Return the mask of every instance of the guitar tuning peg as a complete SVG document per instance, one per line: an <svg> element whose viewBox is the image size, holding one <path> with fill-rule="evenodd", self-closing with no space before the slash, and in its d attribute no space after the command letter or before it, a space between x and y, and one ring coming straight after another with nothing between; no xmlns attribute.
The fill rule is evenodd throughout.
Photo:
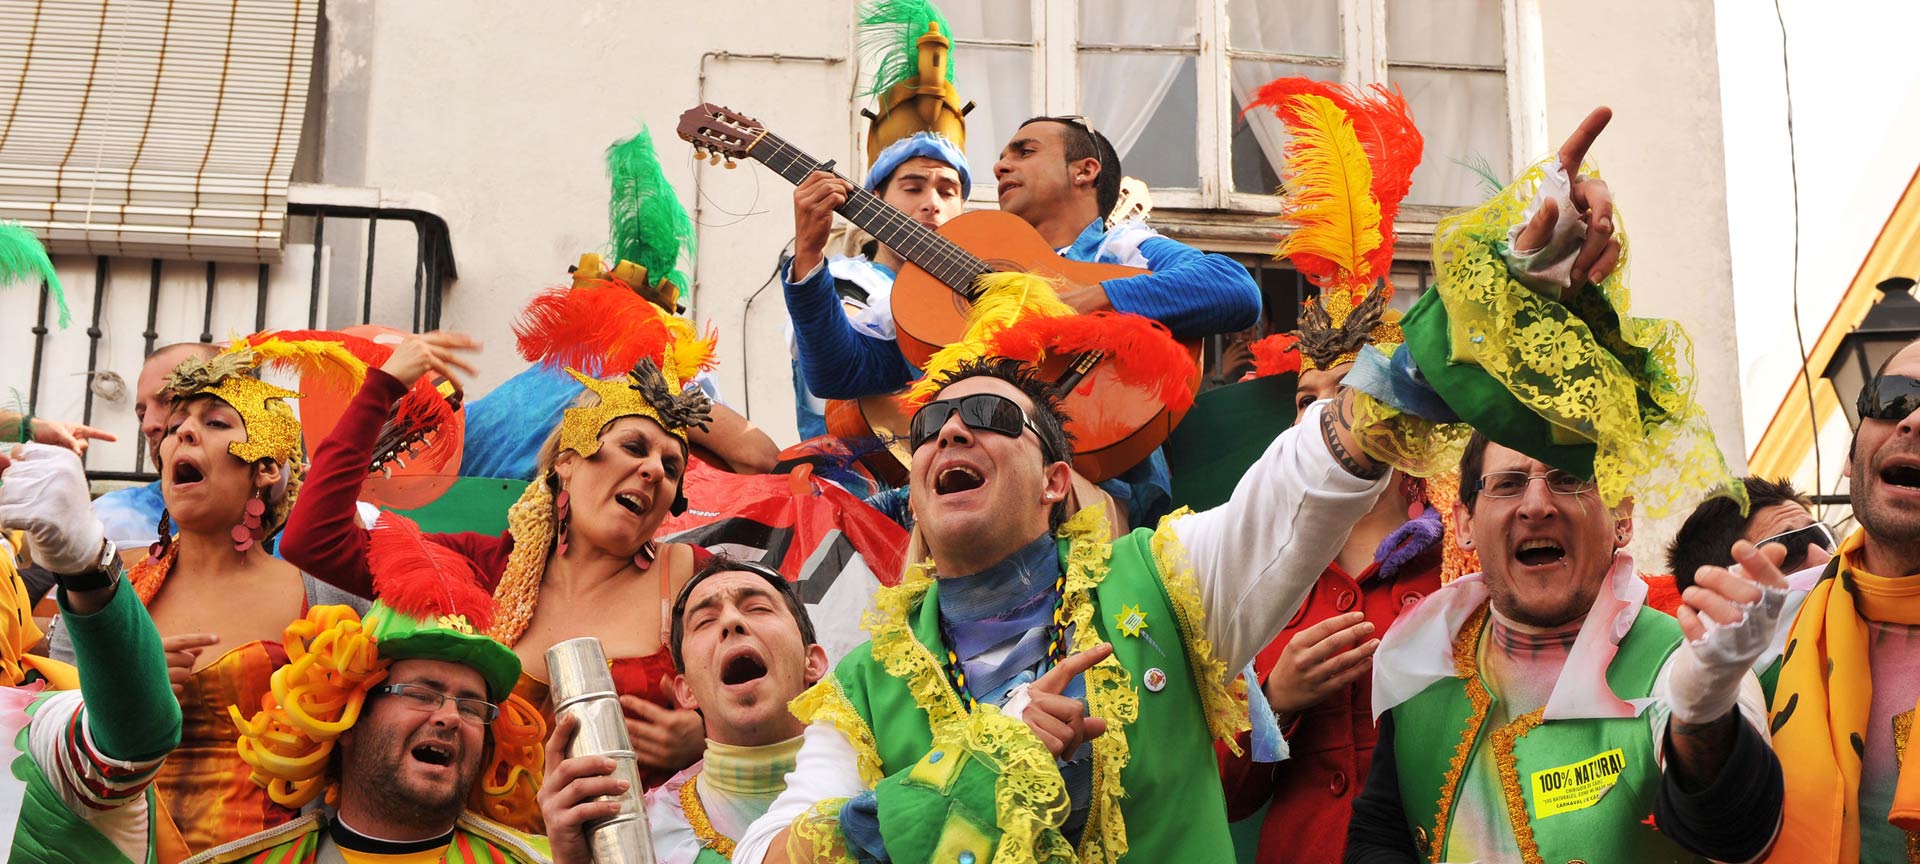
<svg viewBox="0 0 1920 864"><path fill-rule="evenodd" d="M728 170L736 169L738 166L737 162L731 158L729 158L724 161L724 167Z"/></svg>
<svg viewBox="0 0 1920 864"><path fill-rule="evenodd" d="M384 464L379 468L384 478L391 479L392 475L391 468Z"/></svg>
<svg viewBox="0 0 1920 864"><path fill-rule="evenodd" d="M721 164L723 160L723 156L716 152L711 155L709 162L710 165L717 165Z"/></svg>
<svg viewBox="0 0 1920 864"><path fill-rule="evenodd" d="M697 146L692 150L696 159L705 160L708 156L708 151L703 147Z"/></svg>
<svg viewBox="0 0 1920 864"><path fill-rule="evenodd" d="M406 468L406 463L397 454L393 459L394 464L403 469Z"/></svg>

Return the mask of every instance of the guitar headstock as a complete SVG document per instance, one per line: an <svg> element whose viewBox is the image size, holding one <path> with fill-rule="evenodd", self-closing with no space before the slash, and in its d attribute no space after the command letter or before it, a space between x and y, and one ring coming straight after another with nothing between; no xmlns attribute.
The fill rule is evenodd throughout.
<svg viewBox="0 0 1920 864"><path fill-rule="evenodd" d="M1108 228L1129 220L1145 220L1152 209L1151 197L1147 184L1136 178L1129 176L1124 176L1121 181L1115 206L1104 220Z"/></svg>
<svg viewBox="0 0 1920 864"><path fill-rule="evenodd" d="M681 115L676 131L679 137L694 145L696 158L710 158L712 164L719 164L724 160L729 168L734 167L734 160L749 157L751 146L766 134L766 128L761 122L725 107L706 102L686 111Z"/></svg>

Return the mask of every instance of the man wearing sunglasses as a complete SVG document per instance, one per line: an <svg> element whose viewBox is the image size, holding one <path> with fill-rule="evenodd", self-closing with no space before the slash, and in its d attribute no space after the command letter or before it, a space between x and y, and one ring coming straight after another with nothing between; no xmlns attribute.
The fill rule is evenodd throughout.
<svg viewBox="0 0 1920 864"><path fill-rule="evenodd" d="M788 710L786 705L830 671L825 651L817 642L812 623L792 584L779 573L758 563L717 555L688 580L674 605L669 646L677 669L673 685L681 706L700 710L706 721L707 747L702 760L646 794L656 860L665 864L718 864L730 855L740 834L785 790L788 773L793 771L805 727ZM618 814L619 803L595 798L619 793L612 760L602 756L566 757L566 747L578 724L570 717L561 719L547 742L547 777L539 795L556 864L590 864L585 824Z"/></svg>
<svg viewBox="0 0 1920 864"><path fill-rule="evenodd" d="M423 538L412 521L387 512L371 531L368 562L381 596L363 619L348 606L316 606L286 628L290 666L278 671L263 705L234 706L243 717L238 751L278 804L305 808L300 818L196 855L189 862L270 862L292 864L384 862L497 862L541 864L549 860L548 842L466 809L481 778L506 786L508 794L488 798L488 816L537 826L533 782L540 772L540 722L532 707L512 693L521 664L513 650L484 634L493 608L470 559Z"/></svg>
<svg viewBox="0 0 1920 864"><path fill-rule="evenodd" d="M792 706L809 725L787 790L740 840L733 861L813 860L836 846L857 860L988 862L1007 843L1012 856L1072 848L1080 861L1225 861L1233 856L1211 744L1247 727L1247 708L1233 677L1278 630L1387 481L1385 468L1360 452L1350 430L1352 394L1310 408L1302 425L1282 432L1225 505L1202 513L1177 515L1112 541L1094 510L1068 518L1069 448L1057 395L1028 368L1009 360L962 364L914 418L912 500L924 553L896 587L879 594L870 638Z"/></svg>
<svg viewBox="0 0 1920 864"><path fill-rule="evenodd" d="M1764 700L1748 666L1771 634L1785 587L1776 562L1742 542L1733 552L1746 574L1706 567L1687 593L1680 621L1643 605L1646 589L1625 549L1634 530L1630 502L1608 509L1593 482L1473 434L1461 463L1462 490L1453 514L1463 547L1477 550L1483 571L1458 578L1400 617L1375 654L1372 707L1379 721L1375 756L1349 826L1345 861L1590 861L1749 860L1766 851L1781 819L1780 765L1768 746Z"/></svg>
<svg viewBox="0 0 1920 864"><path fill-rule="evenodd" d="M1915 580L1920 571L1920 342L1896 352L1858 395L1859 420L1846 465L1851 507L1859 528L1845 539L1808 593L1784 638L1784 658L1772 699L1774 746L1786 768L1787 822L1772 860L1806 862L1909 860L1920 821L1920 765L1907 741L1920 690L1920 600Z"/></svg>

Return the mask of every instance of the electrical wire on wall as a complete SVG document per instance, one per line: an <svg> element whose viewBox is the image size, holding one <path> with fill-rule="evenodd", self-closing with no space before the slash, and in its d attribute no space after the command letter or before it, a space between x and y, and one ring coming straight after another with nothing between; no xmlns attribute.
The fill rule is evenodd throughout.
<svg viewBox="0 0 1920 864"><path fill-rule="evenodd" d="M1809 356L1801 323L1799 279L1801 229L1797 171L1797 150L1794 133L1790 61L1788 47L1788 37L1781 0L1774 0L1774 7L1780 32L1787 139L1789 151L1789 168L1793 224L1790 280L1793 328L1800 359L1800 377L1805 393L1814 461L1814 481L1811 487L1817 492L1823 489L1823 472L1820 444L1820 422L1815 406ZM1816 518L1824 520L1824 505L1816 505Z"/></svg>

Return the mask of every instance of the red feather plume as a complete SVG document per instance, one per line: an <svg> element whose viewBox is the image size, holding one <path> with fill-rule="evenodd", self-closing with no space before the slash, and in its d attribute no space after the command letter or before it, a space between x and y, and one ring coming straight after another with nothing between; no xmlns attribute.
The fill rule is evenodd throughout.
<svg viewBox="0 0 1920 864"><path fill-rule="evenodd" d="M385 512L370 532L368 558L376 597L400 613L428 621L444 615L463 615L478 633L491 628L494 605L491 594L480 585L481 575L473 561L458 552L426 539L415 522L396 513Z"/></svg>
<svg viewBox="0 0 1920 864"><path fill-rule="evenodd" d="M649 357L660 360L671 338L661 309L618 280L606 279L575 287L555 287L532 297L514 325L519 353L530 362L541 362L553 368L571 367L596 378L629 371L641 358Z"/></svg>
<svg viewBox="0 0 1920 864"><path fill-rule="evenodd" d="M988 342L988 355L1011 358L1034 364L1049 355L1072 355L1093 349L1104 352L1103 364L1111 364L1121 383L1148 391L1171 411L1183 411L1192 404L1193 394L1189 386L1197 371L1192 358L1162 323L1136 314L1105 312L1057 317L1028 315L1019 322L994 334Z"/></svg>
<svg viewBox="0 0 1920 864"><path fill-rule="evenodd" d="M441 468L457 453L464 436L464 424L455 421L457 408L433 387L430 375L422 375L392 409L391 422L403 429L431 430L408 459ZM248 338L255 345L274 338L285 340L321 340L337 342L371 368L381 367L391 356L394 347L361 336L328 330L265 331Z"/></svg>
<svg viewBox="0 0 1920 864"><path fill-rule="evenodd" d="M1308 93L1328 98L1347 114L1373 169L1372 191L1381 209L1381 246L1366 256L1372 276L1390 273L1395 241L1393 224L1400 205L1411 187L1411 175L1421 160L1424 141L1411 116L1410 108L1397 85L1376 84L1358 88L1299 77L1279 78L1260 87L1242 113L1263 107L1293 117L1299 105L1292 97ZM1331 261L1301 253L1292 257L1297 268L1321 285L1334 276L1335 267Z"/></svg>
<svg viewBox="0 0 1920 864"><path fill-rule="evenodd" d="M1297 337L1291 334L1279 333L1251 342L1248 346L1253 357L1254 369L1252 377L1256 378L1289 373L1298 373L1301 369L1301 355L1297 347Z"/></svg>

